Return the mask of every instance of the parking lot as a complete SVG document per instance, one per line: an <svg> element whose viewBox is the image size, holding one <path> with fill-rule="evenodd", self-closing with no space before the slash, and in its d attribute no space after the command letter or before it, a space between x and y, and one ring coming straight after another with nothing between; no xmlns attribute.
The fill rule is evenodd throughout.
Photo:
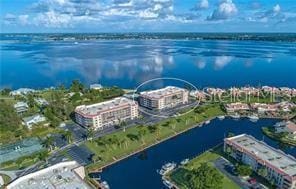
<svg viewBox="0 0 296 189"><path fill-rule="evenodd" d="M223 158L218 158L214 163L215 167L225 175L242 188L245 189L250 189L248 188L257 189L266 189L267 187L257 182L256 183L256 179L252 179L244 178L239 177L235 172L235 168L233 164L227 160ZM254 182L249 182L249 180L251 180Z"/></svg>
<svg viewBox="0 0 296 189"><path fill-rule="evenodd" d="M94 154L83 145L79 146L74 145L66 150L66 152L71 158L71 159L76 161L80 164L83 165L87 165L91 163L92 163L92 157Z"/></svg>

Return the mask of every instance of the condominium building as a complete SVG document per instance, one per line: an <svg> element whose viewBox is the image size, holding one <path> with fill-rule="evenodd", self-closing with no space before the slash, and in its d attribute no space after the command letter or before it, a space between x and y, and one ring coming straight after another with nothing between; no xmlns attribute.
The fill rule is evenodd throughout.
<svg viewBox="0 0 296 189"><path fill-rule="evenodd" d="M277 185L278 188L285 189L296 189L296 160L293 156L288 155L281 151L272 147L261 141L260 141L249 135L244 134L224 139L224 150L237 160L243 163L247 164L251 166L253 170L258 172L261 169L265 169L267 173L266 176L267 179Z"/></svg>
<svg viewBox="0 0 296 189"><path fill-rule="evenodd" d="M160 89L142 92L140 93L139 100L140 105L147 108L160 110L162 109L174 107L180 104L183 104L188 103L188 98L189 94L188 90L182 88L171 86L170 86Z"/></svg>
<svg viewBox="0 0 296 189"><path fill-rule="evenodd" d="M239 111L248 111L250 109L248 104L238 102L236 103L230 103L225 105L225 108L228 113L233 113Z"/></svg>
<svg viewBox="0 0 296 189"><path fill-rule="evenodd" d="M84 189L91 189L91 187L82 180L85 178L85 172L84 167L79 165L76 161L69 161L67 162L62 162L35 172L29 174L24 176L20 177L9 184L6 188L9 189L38 189L42 188L51 189L71 189L75 188Z"/></svg>
<svg viewBox="0 0 296 189"><path fill-rule="evenodd" d="M138 104L134 101L123 97L119 97L108 101L90 105L83 105L76 107L75 112L75 116L76 122L85 127L90 127L96 129L101 129L104 127L119 124L121 121L130 120L137 118L139 114L138 111Z"/></svg>

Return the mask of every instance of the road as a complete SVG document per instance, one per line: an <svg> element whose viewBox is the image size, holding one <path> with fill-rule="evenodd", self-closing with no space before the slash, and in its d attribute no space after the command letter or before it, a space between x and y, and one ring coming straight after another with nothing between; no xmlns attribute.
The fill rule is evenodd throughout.
<svg viewBox="0 0 296 189"><path fill-rule="evenodd" d="M49 166L69 159L69 157L84 165L91 164L91 157L93 155L83 144L87 139L87 129L75 123L67 123L61 128L72 133L73 138L73 142L69 144L61 135L57 136L54 136L55 142L55 146L59 148L52 152L45 163L40 162L25 169L20 172L17 176L22 176L34 172L43 167ZM95 131L93 139L94 139L126 129L138 125L152 125L157 123L166 118L162 117L152 116L149 113L147 114L141 111L142 117L141 119L127 121L125 128L113 126L107 127L102 130ZM190 104L180 105L174 108L163 110L162 114L168 117L176 116L178 112L184 109L193 108L198 104L192 103L188 103Z"/></svg>

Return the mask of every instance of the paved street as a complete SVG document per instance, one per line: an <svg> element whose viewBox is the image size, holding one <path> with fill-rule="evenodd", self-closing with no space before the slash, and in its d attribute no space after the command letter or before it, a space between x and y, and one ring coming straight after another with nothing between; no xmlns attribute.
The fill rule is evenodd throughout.
<svg viewBox="0 0 296 189"><path fill-rule="evenodd" d="M86 141L87 137L87 129L77 124L78 123L70 122L72 123L67 123L61 128L72 133L73 139L73 144L68 144L65 138L62 137L62 135L54 135L55 146L59 148L59 149L55 151L48 157L46 165L52 165L62 161L68 160L69 157L74 160L84 165L91 164L91 158L92 154L86 147L80 144ZM132 127L138 125L151 125L155 124L164 119L163 117L152 116L148 114L142 113L143 118L134 120L127 121L125 128ZM175 108L167 109L161 112L169 117L173 116L178 114L181 110L191 108L197 105L194 103L184 105L180 105ZM124 129L124 128L114 126L110 126L105 128L102 130L95 131L94 138L98 138ZM25 175L38 170L45 164L38 163L31 166L24 170L20 171L19 175ZM66 153L66 155L61 153L62 151Z"/></svg>

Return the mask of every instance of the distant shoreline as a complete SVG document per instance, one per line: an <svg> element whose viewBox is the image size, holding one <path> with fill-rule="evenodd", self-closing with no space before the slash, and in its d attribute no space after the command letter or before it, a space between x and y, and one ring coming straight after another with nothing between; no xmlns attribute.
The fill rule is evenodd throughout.
<svg viewBox="0 0 296 189"><path fill-rule="evenodd" d="M235 32L219 33L209 32L205 33L187 32L159 32L155 33L135 32L130 33L1 33L0 35L4 41L14 40L16 39L10 39L10 37L24 36L28 37L37 36L41 36L46 39L42 39L38 38L38 40L32 38L31 40L41 41L61 41L70 42L100 40L220 40L243 41L255 41L286 42L296 42L296 33L252 33ZM24 40L29 40L31 39L21 39ZM7 37L7 39L4 38Z"/></svg>

